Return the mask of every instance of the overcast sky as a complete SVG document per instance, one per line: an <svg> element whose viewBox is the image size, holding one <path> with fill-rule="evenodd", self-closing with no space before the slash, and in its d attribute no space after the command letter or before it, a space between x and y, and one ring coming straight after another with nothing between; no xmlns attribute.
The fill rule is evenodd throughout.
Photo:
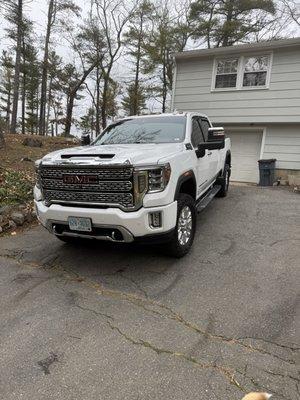
<svg viewBox="0 0 300 400"><path fill-rule="evenodd" d="M42 48L43 44L46 26L48 0L25 0L25 13L34 23L34 29L37 47ZM52 41L53 45L55 48L56 52L64 58L65 62L72 61L72 54L59 35L54 35ZM121 64L117 65L114 71L114 77L120 82L128 81L130 70L130 65L127 60L123 56ZM2 15L0 15L0 53L4 48L12 46L11 44L5 36L5 32L6 22ZM90 105L90 98L87 96L85 101L77 102L77 106L75 112L76 115L84 115L86 110ZM84 19L89 9L90 0L73 0L82 8L81 17ZM287 36L300 36L300 29L295 27L288 26ZM151 111L157 111L159 104L153 100L152 102L148 102L148 106ZM191 47L195 47L195 44L191 42ZM299 8L300 6L300 0L299 1Z"/></svg>

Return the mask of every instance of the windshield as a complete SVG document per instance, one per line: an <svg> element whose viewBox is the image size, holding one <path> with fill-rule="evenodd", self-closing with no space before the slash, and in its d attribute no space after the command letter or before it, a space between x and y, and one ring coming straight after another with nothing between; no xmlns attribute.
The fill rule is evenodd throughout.
<svg viewBox="0 0 300 400"><path fill-rule="evenodd" d="M169 117L152 117L130 118L119 121L108 126L93 144L96 145L122 144L145 143L174 143L183 142L185 135L185 126L186 118L183 116L171 116Z"/></svg>

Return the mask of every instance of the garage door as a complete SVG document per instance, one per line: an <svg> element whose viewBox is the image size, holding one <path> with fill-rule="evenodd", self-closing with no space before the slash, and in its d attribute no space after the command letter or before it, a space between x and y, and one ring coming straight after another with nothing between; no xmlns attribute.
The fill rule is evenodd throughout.
<svg viewBox="0 0 300 400"><path fill-rule="evenodd" d="M262 139L262 131L249 131L242 129L239 131L231 131L229 127L226 131L226 135L231 138L232 152L232 171L231 180L236 181L245 182L258 183L259 179L258 162L260 155Z"/></svg>

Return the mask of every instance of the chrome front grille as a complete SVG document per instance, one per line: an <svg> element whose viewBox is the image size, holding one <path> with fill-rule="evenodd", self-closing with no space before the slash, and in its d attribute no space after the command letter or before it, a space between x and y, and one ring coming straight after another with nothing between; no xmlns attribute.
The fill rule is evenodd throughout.
<svg viewBox="0 0 300 400"><path fill-rule="evenodd" d="M133 167L107 167L89 166L85 167L55 166L45 166L41 165L39 173L40 177L39 181L46 204L50 204L54 203L59 204L71 203L76 204L86 204L118 206L125 209L130 209L134 208ZM91 182L86 182L85 177L93 176Z"/></svg>

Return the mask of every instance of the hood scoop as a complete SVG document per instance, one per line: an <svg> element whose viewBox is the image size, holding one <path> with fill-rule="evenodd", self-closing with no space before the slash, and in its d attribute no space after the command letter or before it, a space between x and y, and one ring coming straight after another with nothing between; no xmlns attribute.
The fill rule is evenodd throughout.
<svg viewBox="0 0 300 400"><path fill-rule="evenodd" d="M61 157L61 159L63 159L80 158L78 159L87 158L91 158L96 159L94 158L107 159L111 159L116 155L114 154L62 154Z"/></svg>

